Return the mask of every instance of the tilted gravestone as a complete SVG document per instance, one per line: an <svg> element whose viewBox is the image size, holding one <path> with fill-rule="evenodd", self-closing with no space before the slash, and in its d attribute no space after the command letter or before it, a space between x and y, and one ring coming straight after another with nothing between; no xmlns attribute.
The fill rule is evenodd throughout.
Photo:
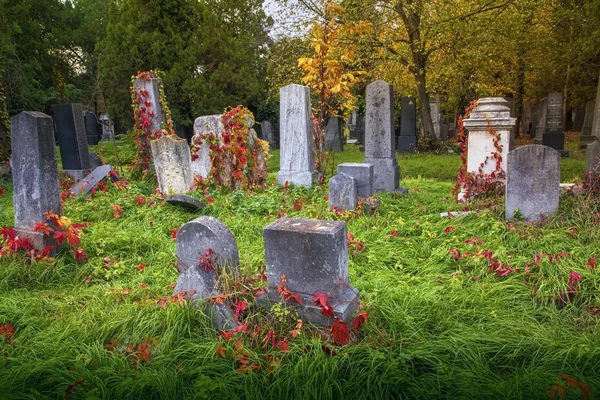
<svg viewBox="0 0 600 400"><path fill-rule="evenodd" d="M332 177L329 182L330 187L329 190L329 206L338 210L347 211L354 211L357 206L358 195L357 192L357 182L353 177L344 173L339 173Z"/></svg>
<svg viewBox="0 0 600 400"><path fill-rule="evenodd" d="M590 187L592 187L596 190L600 189L600 139L588 144L586 150L586 163L585 176L586 184Z"/></svg>
<svg viewBox="0 0 600 400"><path fill-rule="evenodd" d="M400 134L398 138L398 153L404 153L413 152L416 148L417 143L416 130L416 102L414 97L403 97L401 100L401 107Z"/></svg>
<svg viewBox="0 0 600 400"><path fill-rule="evenodd" d="M580 148L585 148L586 145L597 139L596 137L592 135L592 130L594 115L595 104L595 100L591 100L586 102L584 118L580 138Z"/></svg>
<svg viewBox="0 0 600 400"><path fill-rule="evenodd" d="M366 198L373 196L374 192L373 187L373 174L374 169L372 164L362 163L340 163L337 168L337 174L343 173L352 177L356 180L357 188L357 197Z"/></svg>
<svg viewBox="0 0 600 400"><path fill-rule="evenodd" d="M563 128L563 94L558 92L548 95L547 100L547 111L545 127L545 131L542 137L542 144L552 148L560 152L562 156L568 156L568 151L564 149L565 135Z"/></svg>
<svg viewBox="0 0 600 400"><path fill-rule="evenodd" d="M508 153L508 168L506 188L505 209L506 219L513 219L516 209L529 222L539 222L543 216L549 216L557 210L559 203L560 165L560 153L550 147L539 145L528 145L516 149ZM532 176L532 171L535 171L535 176Z"/></svg>
<svg viewBox="0 0 600 400"><path fill-rule="evenodd" d="M218 220L212 217L202 216L183 225L177 234L176 243L178 263L176 268L180 271L180 276L174 290L175 294L185 292L192 295L191 299L193 304L199 301L219 294L219 283L218 279L222 272L226 271L230 278L235 279L239 277L239 259L238 248L235 238L229 229ZM237 325L233 319L233 313L229 306L212 302L207 304L207 314L212 317L213 325L218 329L232 329Z"/></svg>
<svg viewBox="0 0 600 400"><path fill-rule="evenodd" d="M150 123L149 132L152 134L162 129L162 125L166 123L166 117L160 101L160 88L162 84L162 79L155 77L148 79L142 78L134 79L134 90L143 101L137 105L143 115L146 115L147 119Z"/></svg>
<svg viewBox="0 0 600 400"><path fill-rule="evenodd" d="M278 285L282 284L282 277L286 276L285 289L301 297L302 302L300 305L291 299L288 304L294 305L302 319L328 326L334 322L334 316L348 323L359 306L359 292L350 285L348 271L348 256L346 223L342 221L327 221L303 219L282 218L267 226L263 231L267 279L268 284L266 297L272 302L283 301L278 290ZM313 296L318 292L327 294L334 314L326 317L313 302Z"/></svg>
<svg viewBox="0 0 600 400"><path fill-rule="evenodd" d="M325 149L328 151L339 152L343 151L344 140L343 135L341 118L334 116L328 117L326 128Z"/></svg>
<svg viewBox="0 0 600 400"><path fill-rule="evenodd" d="M310 90L307 86L292 84L280 89L280 170L278 174L278 183L283 186L286 182L307 187L311 187L316 182L318 175L314 168L312 131L313 125L310 117L311 113L310 102Z"/></svg>
<svg viewBox="0 0 600 400"><path fill-rule="evenodd" d="M26 237L36 250L42 250L49 245L57 247L55 241L50 237L34 231L37 222L46 222L44 214L51 211L56 214L60 214L60 193L57 163L56 161L53 122L51 116L38 112L22 112L11 118L11 144L12 152L11 161L14 192L13 196L14 214L14 225L17 235L22 238Z"/></svg>
<svg viewBox="0 0 600 400"><path fill-rule="evenodd" d="M194 184L194 180L191 167L191 160L190 149L186 140L177 137L173 135L165 135L156 140L151 141L152 155L157 176L160 192L167 194L183 194L189 192Z"/></svg>
<svg viewBox="0 0 600 400"><path fill-rule="evenodd" d="M63 170L68 174L76 181L80 180L91 172L88 144L85 128L85 123L83 115L82 104L70 103L68 104L58 104L52 106L58 139Z"/></svg>
<svg viewBox="0 0 600 400"><path fill-rule="evenodd" d="M400 173L396 158L395 148L393 97L392 86L383 81L375 81L367 86L366 95L365 151L364 162L374 165L374 181L373 186L375 191L383 191L392 192L398 190Z"/></svg>
<svg viewBox="0 0 600 400"><path fill-rule="evenodd" d="M75 196L83 194L91 192L97 184L102 181L109 177L114 182L118 180L118 178L112 169L110 165L103 165L96 168L88 175L76 184L71 190Z"/></svg>

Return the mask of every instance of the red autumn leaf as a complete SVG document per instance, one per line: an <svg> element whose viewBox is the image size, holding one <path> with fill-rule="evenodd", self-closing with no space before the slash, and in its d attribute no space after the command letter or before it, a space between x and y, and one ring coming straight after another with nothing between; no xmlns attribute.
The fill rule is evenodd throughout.
<svg viewBox="0 0 600 400"><path fill-rule="evenodd" d="M575 281L582 281L582 277L577 273L573 271L570 271L569 281L568 283L569 287L572 287Z"/></svg>
<svg viewBox="0 0 600 400"><path fill-rule="evenodd" d="M65 400L69 400L75 388L80 385L86 380L84 379L80 379L73 384L68 387L66 391L64 396Z"/></svg>
<svg viewBox="0 0 600 400"><path fill-rule="evenodd" d="M122 212L122 210L120 206L115 204L112 208L113 208L114 211L113 216L114 214L114 218L119 218Z"/></svg>
<svg viewBox="0 0 600 400"><path fill-rule="evenodd" d="M130 293L131 289L132 288L127 288L123 290L122 293L124 295L128 295Z"/></svg>
<svg viewBox="0 0 600 400"><path fill-rule="evenodd" d="M46 223L44 223L36 222L34 229L35 232L40 232L44 234L45 235L49 235L55 230Z"/></svg>
<svg viewBox="0 0 600 400"><path fill-rule="evenodd" d="M586 266L590 266L590 267L595 269L596 268L596 264L597 256L593 256L592 258L589 258L587 263Z"/></svg>
<svg viewBox="0 0 600 400"><path fill-rule="evenodd" d="M483 241L476 236L475 236L471 238L466 240L465 243L467 244L474 245L483 244Z"/></svg>
<svg viewBox="0 0 600 400"><path fill-rule="evenodd" d="M555 255L555 258L556 262L560 262L561 260L561 258L565 258L568 257L568 254L563 252L561 253L559 253Z"/></svg>
<svg viewBox="0 0 600 400"><path fill-rule="evenodd" d="M454 226L449 226L445 228L444 233L448 233L454 229Z"/></svg>
<svg viewBox="0 0 600 400"><path fill-rule="evenodd" d="M453 257L455 261L457 261L461 258L460 251L458 249L454 248L448 250L448 253L452 254Z"/></svg>
<svg viewBox="0 0 600 400"><path fill-rule="evenodd" d="M226 348L222 346L218 346L215 350L215 353L216 357L221 357L225 358L226 356Z"/></svg>
<svg viewBox="0 0 600 400"><path fill-rule="evenodd" d="M138 206L140 206L144 204L146 199L145 198L143 195L139 195L135 197L135 201Z"/></svg>
<svg viewBox="0 0 600 400"><path fill-rule="evenodd" d="M285 352L289 350L289 345L287 341L287 338L285 338L281 341L277 341L274 345L274 349L278 349L283 352Z"/></svg>
<svg viewBox="0 0 600 400"><path fill-rule="evenodd" d="M361 311L357 313L353 321L352 326L353 330L358 330L366 321L368 317L368 315L365 310L361 310Z"/></svg>
<svg viewBox="0 0 600 400"><path fill-rule="evenodd" d="M54 246L48 245L50 246L46 246L41 252L40 255L41 258L49 256L50 252L54 249Z"/></svg>
<svg viewBox="0 0 600 400"><path fill-rule="evenodd" d="M4 195L4 188L0 187L0 196Z"/></svg>
<svg viewBox="0 0 600 400"><path fill-rule="evenodd" d="M12 228L8 228L5 226L3 226L1 230L0 228L0 233L5 241L10 238L10 239L14 239L16 237L16 233L14 229Z"/></svg>
<svg viewBox="0 0 600 400"><path fill-rule="evenodd" d="M205 199L206 202L210 204L214 202L214 198L210 196L206 196Z"/></svg>
<svg viewBox="0 0 600 400"><path fill-rule="evenodd" d="M143 343L138 346L137 358L148 363L150 362L151 351L150 348L147 343Z"/></svg>
<svg viewBox="0 0 600 400"><path fill-rule="evenodd" d="M146 284L142 283L139 285L144 289L149 290L149 288Z"/></svg>
<svg viewBox="0 0 600 400"><path fill-rule="evenodd" d="M142 263L141 263L137 265L136 269L140 271L144 270L146 268L146 264Z"/></svg>
<svg viewBox="0 0 600 400"><path fill-rule="evenodd" d="M0 337L4 337L7 338L8 343L12 345L12 341L15 334L15 330L13 326L9 324L5 324L5 325L0 326Z"/></svg>
<svg viewBox="0 0 600 400"><path fill-rule="evenodd" d="M394 236L398 236L399 234L397 230L391 230L390 233L390 235Z"/></svg>
<svg viewBox="0 0 600 400"><path fill-rule="evenodd" d="M313 296L313 304L319 306L321 309L321 313L326 316L328 317L333 313L333 309L329 303L329 296L326 294L322 292L316 292Z"/></svg>
<svg viewBox="0 0 600 400"><path fill-rule="evenodd" d="M245 310L247 305L247 301L245 300L237 303L236 303L234 311L234 320L237 321L239 320L239 313Z"/></svg>
<svg viewBox="0 0 600 400"><path fill-rule="evenodd" d="M348 326L345 322L341 321L335 316L335 320L331 328L331 336L333 340L334 344L341 345L345 345L349 343L349 330Z"/></svg>
<svg viewBox="0 0 600 400"><path fill-rule="evenodd" d="M295 211L301 211L303 206L302 205L301 203L294 201L293 208L294 206Z"/></svg>
<svg viewBox="0 0 600 400"><path fill-rule="evenodd" d="M170 230L170 235L171 239L176 239L178 233L180 229L180 227L177 228L172 230Z"/></svg>
<svg viewBox="0 0 600 400"><path fill-rule="evenodd" d="M75 251L74 256L76 258L74 259L83 261L83 260L87 259L87 257L85 253L85 250L81 248L79 248Z"/></svg>
<svg viewBox="0 0 600 400"><path fill-rule="evenodd" d="M59 245L63 243L65 239L65 232L63 231L55 231L53 236L54 240L55 238L58 245Z"/></svg>

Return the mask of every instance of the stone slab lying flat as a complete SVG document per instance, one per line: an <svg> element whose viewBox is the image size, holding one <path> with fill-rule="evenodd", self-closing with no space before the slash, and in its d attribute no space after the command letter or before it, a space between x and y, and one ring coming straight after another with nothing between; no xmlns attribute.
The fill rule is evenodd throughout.
<svg viewBox="0 0 600 400"><path fill-rule="evenodd" d="M167 195L166 198L167 203L184 207L191 210L199 210L205 207L203 203L196 199L190 196L182 194L176 194L172 195Z"/></svg>

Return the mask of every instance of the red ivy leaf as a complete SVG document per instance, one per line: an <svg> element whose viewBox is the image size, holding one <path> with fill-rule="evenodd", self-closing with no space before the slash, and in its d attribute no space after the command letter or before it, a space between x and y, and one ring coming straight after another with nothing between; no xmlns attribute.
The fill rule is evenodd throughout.
<svg viewBox="0 0 600 400"><path fill-rule="evenodd" d="M2 337L2 336L7 338L9 344L12 344L13 336L14 338L15 331L14 327L11 325L8 324L0 326L0 337Z"/></svg>
<svg viewBox="0 0 600 400"><path fill-rule="evenodd" d="M352 326L353 330L358 330L366 321L368 317L368 314L363 310L362 310L358 313L357 313L353 321Z"/></svg>
<svg viewBox="0 0 600 400"><path fill-rule="evenodd" d="M444 233L448 233L454 229L454 226L449 226L445 228Z"/></svg>
<svg viewBox="0 0 600 400"><path fill-rule="evenodd" d="M391 236L398 236L399 234L397 230L391 230L390 233Z"/></svg>
<svg viewBox="0 0 600 400"><path fill-rule="evenodd" d="M335 320L331 328L331 334L334 344L341 345L345 345L349 343L349 330L348 326L345 322L341 321L335 316Z"/></svg>
<svg viewBox="0 0 600 400"><path fill-rule="evenodd" d="M593 256L592 258L589 258L587 263L586 266L590 266L590 267L595 269L596 268L596 264L597 256Z"/></svg>
<svg viewBox="0 0 600 400"><path fill-rule="evenodd" d="M293 208L294 206L295 211L301 211L302 209L302 204L298 202L294 201Z"/></svg>
<svg viewBox="0 0 600 400"><path fill-rule="evenodd" d="M321 313L326 316L328 317L333 313L333 309L329 303L329 299L328 295L322 292L316 292L313 296L313 303L321 308Z"/></svg>
<svg viewBox="0 0 600 400"><path fill-rule="evenodd" d="M170 235L171 239L176 239L178 233L180 229L180 227L177 228L172 230L170 230Z"/></svg>
<svg viewBox="0 0 600 400"><path fill-rule="evenodd" d="M245 310L247 305L247 301L245 300L237 303L236 302L234 313L234 320L237 321L239 320L239 313Z"/></svg>
<svg viewBox="0 0 600 400"><path fill-rule="evenodd" d="M142 263L138 264L136 268L137 268L137 270L141 271L145 269L147 266L145 265L147 264Z"/></svg>

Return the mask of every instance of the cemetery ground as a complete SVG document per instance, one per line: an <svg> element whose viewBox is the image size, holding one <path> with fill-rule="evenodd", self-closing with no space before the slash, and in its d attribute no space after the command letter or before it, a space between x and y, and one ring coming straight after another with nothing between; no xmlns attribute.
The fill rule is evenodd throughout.
<svg viewBox="0 0 600 400"><path fill-rule="evenodd" d="M504 220L504 198L489 198L467 206L476 213L464 217L440 218L441 212L462 210L466 205L454 203L451 192L460 162L456 149L454 154L418 154L398 156L402 177L400 185L409 189L407 196L378 193L381 203L373 214L329 211L327 185L311 188L277 186L278 151L272 151L267 190L229 192L211 189L191 194L208 206L194 213L169 205L155 194L156 181L127 178L125 186L108 183L105 191L65 200L63 214L74 223L87 223L79 240L88 260L78 260L68 248L47 261L30 260L25 253L0 257L0 398L144 399L223 398L343 398L546 398L564 391L567 398L597 397L600 392L600 280L595 262L600 253L600 208L597 198L562 193L558 212L541 225ZM238 243L242 273L252 278L265 268L262 229L281 216L345 221L348 225L350 282L359 290L367 321L357 330L350 328L347 344L340 345L329 329L299 322L290 307L275 307L268 313L251 307L251 294L235 294L249 301L247 309L240 311L248 325L247 331L217 333L208 317L172 292L178 277L174 236L178 227L202 214L216 217L230 228ZM571 157L562 160L561 182L572 182L583 174L585 156L576 148L577 140L570 136ZM13 226L11 181L0 179L0 225ZM132 138L120 137L117 144L124 171L137 152ZM363 156L355 146L347 145L344 153L333 153L331 163L362 162ZM118 165L111 143L95 147L108 164Z"/></svg>

